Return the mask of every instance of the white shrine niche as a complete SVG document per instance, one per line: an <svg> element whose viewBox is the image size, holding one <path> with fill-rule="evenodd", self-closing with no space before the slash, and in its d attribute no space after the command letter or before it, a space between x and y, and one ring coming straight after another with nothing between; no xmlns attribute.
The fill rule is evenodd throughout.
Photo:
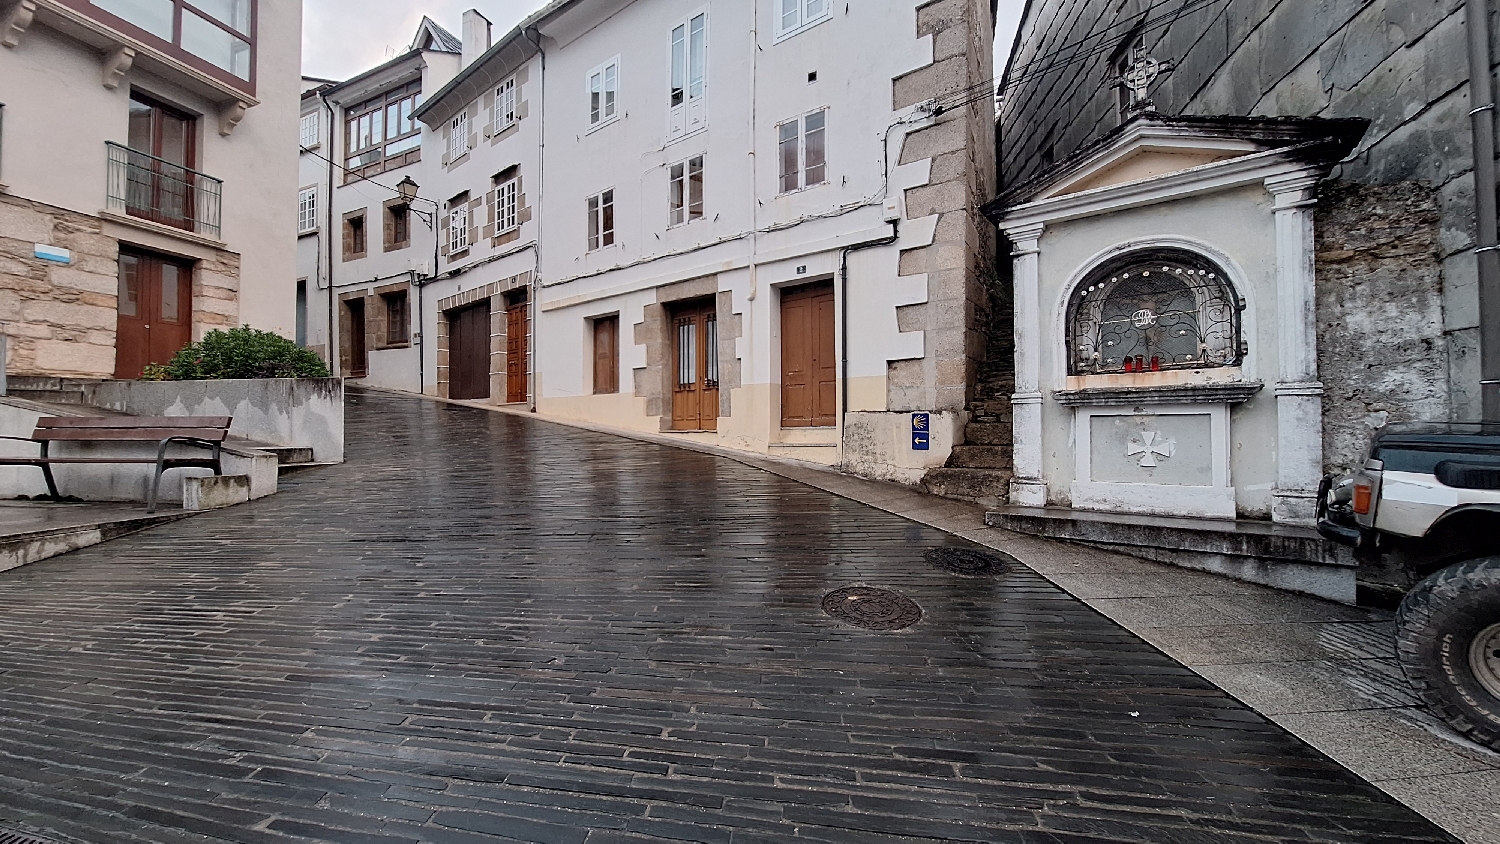
<svg viewBox="0 0 1500 844"><path fill-rule="evenodd" d="M1158 515L1235 518L1237 505L1230 464L1230 405L1251 398L1263 385L1243 379L1242 360L1246 351L1241 331L1243 301L1222 265L1205 255L1184 248L1157 246L1123 251L1084 274L1067 297L1065 335L1066 387L1053 393L1059 404L1074 408L1075 473L1069 496L1075 508Z"/></svg>

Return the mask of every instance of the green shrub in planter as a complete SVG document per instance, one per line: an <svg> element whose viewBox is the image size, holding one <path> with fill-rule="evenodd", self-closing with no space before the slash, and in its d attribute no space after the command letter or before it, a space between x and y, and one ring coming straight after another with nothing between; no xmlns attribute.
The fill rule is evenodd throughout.
<svg viewBox="0 0 1500 844"><path fill-rule="evenodd" d="M184 347L167 364L146 366L141 379L163 381L226 379L328 377L329 373L321 358L278 334L243 326L227 330L211 330L198 342Z"/></svg>

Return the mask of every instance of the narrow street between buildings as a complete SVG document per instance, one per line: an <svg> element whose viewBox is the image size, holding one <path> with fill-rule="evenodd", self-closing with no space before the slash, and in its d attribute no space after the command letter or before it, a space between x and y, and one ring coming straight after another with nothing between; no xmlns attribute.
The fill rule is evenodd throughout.
<svg viewBox="0 0 1500 844"><path fill-rule="evenodd" d="M864 841L1419 842L1455 839L1025 567L1013 563L994 576L961 576L934 566L929 550L979 548L934 529L727 459L471 408L366 392L348 400L349 463L288 477L281 494L0 574L0 822L63 842L293 841L384 842ZM919 604L921 619L903 630L869 631L824 613L825 594L854 585L894 590Z"/></svg>

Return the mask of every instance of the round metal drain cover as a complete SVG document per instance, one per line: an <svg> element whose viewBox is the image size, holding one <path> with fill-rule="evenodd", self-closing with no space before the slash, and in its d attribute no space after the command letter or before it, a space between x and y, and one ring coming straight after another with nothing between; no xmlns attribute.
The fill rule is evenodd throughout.
<svg viewBox="0 0 1500 844"><path fill-rule="evenodd" d="M870 587L854 586L837 589L825 595L822 604L823 611L833 617L863 628L882 631L897 630L911 626L922 618L922 610L914 601L893 591Z"/></svg>
<svg viewBox="0 0 1500 844"><path fill-rule="evenodd" d="M960 575L978 577L995 577L1007 573L1013 560L1007 556L962 548L942 547L929 550L925 555L928 562L940 569Z"/></svg>

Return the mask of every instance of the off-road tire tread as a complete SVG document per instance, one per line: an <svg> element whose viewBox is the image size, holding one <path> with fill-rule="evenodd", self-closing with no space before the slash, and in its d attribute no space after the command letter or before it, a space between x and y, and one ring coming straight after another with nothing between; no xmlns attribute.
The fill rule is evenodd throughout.
<svg viewBox="0 0 1500 844"><path fill-rule="evenodd" d="M1434 608L1474 592L1487 590L1500 597L1500 557L1486 557L1468 561L1436 572L1413 588L1402 602L1397 615L1397 653L1404 672L1417 695L1432 711L1456 730L1477 743L1500 750L1500 724L1476 721L1468 712L1451 701L1446 692L1449 684L1441 678L1432 678L1424 654L1433 652L1440 647L1441 628L1434 624Z"/></svg>

